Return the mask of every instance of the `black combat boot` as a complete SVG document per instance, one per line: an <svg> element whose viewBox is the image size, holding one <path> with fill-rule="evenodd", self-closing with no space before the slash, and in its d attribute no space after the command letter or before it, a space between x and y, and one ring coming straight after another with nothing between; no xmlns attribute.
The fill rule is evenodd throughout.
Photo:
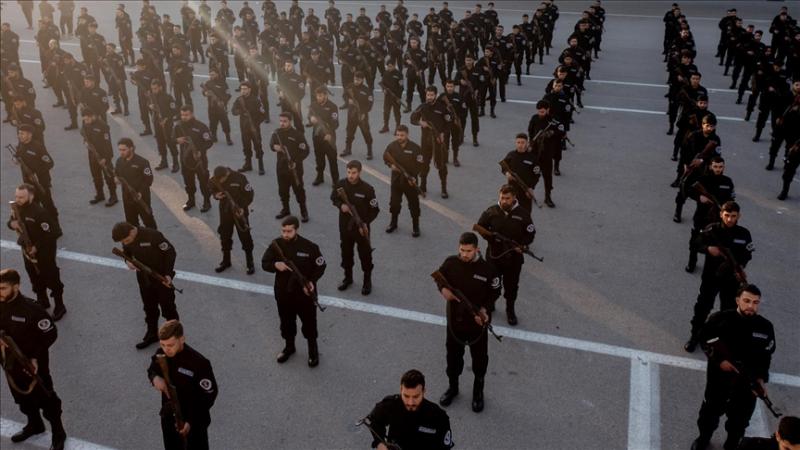
<svg viewBox="0 0 800 450"><path fill-rule="evenodd" d="M752 139L753 142L758 142L760 139L762 132L763 129L761 128L756 128L756 133L754 137Z"/></svg>
<svg viewBox="0 0 800 450"><path fill-rule="evenodd" d="M63 318L67 311L64 304L63 299L63 293L53 293L54 306L55 305L52 316L55 321L59 321L62 317Z"/></svg>
<svg viewBox="0 0 800 450"><path fill-rule="evenodd" d="M560 161L555 161L554 164L554 168L553 173L555 176L559 176L561 175L560 168Z"/></svg>
<svg viewBox="0 0 800 450"><path fill-rule="evenodd" d="M93 205L101 202L105 200L105 196L103 192L102 191L97 192L94 198L89 201L90 204Z"/></svg>
<svg viewBox="0 0 800 450"><path fill-rule="evenodd" d="M473 134L473 139L472 143L473 147L478 147L480 145L478 141L477 134Z"/></svg>
<svg viewBox="0 0 800 450"><path fill-rule="evenodd" d="M36 301L42 308L46 309L50 308L51 305L46 290L37 293L37 299Z"/></svg>
<svg viewBox="0 0 800 450"><path fill-rule="evenodd" d="M445 178L441 180L441 198L445 199L449 198L449 195L447 191L447 182L446 178Z"/></svg>
<svg viewBox="0 0 800 450"><path fill-rule="evenodd" d="M506 299L506 306L507 320L509 324L513 326L518 324L518 320L515 311L515 303L516 299Z"/></svg>
<svg viewBox="0 0 800 450"><path fill-rule="evenodd" d="M130 114L128 104L126 101L123 105L123 115L125 116L129 116Z"/></svg>
<svg viewBox="0 0 800 450"><path fill-rule="evenodd" d="M690 250L689 260L686 266L685 267L685 271L688 273L693 273L696 267L697 259L697 252L693 250Z"/></svg>
<svg viewBox="0 0 800 450"><path fill-rule="evenodd" d="M228 146L232 146L234 144L231 138L230 133L231 132L226 132L225 135L226 139L226 143Z"/></svg>
<svg viewBox="0 0 800 450"><path fill-rule="evenodd" d="M380 135L381 134L388 133L390 130L387 123L384 123L383 127L379 130Z"/></svg>
<svg viewBox="0 0 800 450"><path fill-rule="evenodd" d="M276 361L279 363L283 363L289 360L290 356L296 352L294 339L293 337L290 339L286 339L285 346L277 356Z"/></svg>
<svg viewBox="0 0 800 450"><path fill-rule="evenodd" d="M316 339L308 339L308 363L307 361L309 367L316 367L319 363L319 355L317 341Z"/></svg>
<svg viewBox="0 0 800 450"><path fill-rule="evenodd" d="M176 152L172 154L172 167L171 171L172 173L176 173L180 171L180 164L178 154L177 152Z"/></svg>
<svg viewBox="0 0 800 450"><path fill-rule="evenodd" d="M398 214L391 214L391 218L390 223L385 230L386 233L391 233L395 231L398 227Z"/></svg>
<svg viewBox="0 0 800 450"><path fill-rule="evenodd" d="M216 273L220 273L224 271L231 266L231 250L223 250L223 258L219 265L214 269Z"/></svg>
<svg viewBox="0 0 800 450"><path fill-rule="evenodd" d="M344 273L344 278L337 288L339 291L343 291L347 289L349 286L353 284L352 272L352 267L348 267L344 269L345 275Z"/></svg>
<svg viewBox="0 0 800 450"><path fill-rule="evenodd" d="M312 183L312 186L316 186L320 185L324 183L324 176L322 171L317 171L317 173L316 177Z"/></svg>
<svg viewBox="0 0 800 450"><path fill-rule="evenodd" d="M289 205L288 201L282 201L282 208L280 212L274 217L277 219L282 219L290 215L290 212Z"/></svg>
<svg viewBox="0 0 800 450"><path fill-rule="evenodd" d="M770 155L768 165L764 168L768 171L772 171L774 169L774 165L776 158L776 156L772 155Z"/></svg>
<svg viewBox="0 0 800 450"><path fill-rule="evenodd" d="M459 151L455 150L453 152L453 165L456 167L460 167L460 162L458 158L458 152Z"/></svg>
<svg viewBox="0 0 800 450"><path fill-rule="evenodd" d="M484 397L483 393L484 385L484 378L482 377L475 376L473 387L473 391L472 408L473 412L480 413L484 408Z"/></svg>
<svg viewBox="0 0 800 450"><path fill-rule="evenodd" d="M346 143L346 145L344 151L340 153L340 156L348 156L352 154L352 143Z"/></svg>
<svg viewBox="0 0 800 450"><path fill-rule="evenodd" d="M309 216L307 207L305 202L300 204L301 216L301 222L305 223L309 222Z"/></svg>
<svg viewBox="0 0 800 450"><path fill-rule="evenodd" d="M674 223L681 223L682 219L682 212L683 204L677 202L673 218Z"/></svg>
<svg viewBox="0 0 800 450"><path fill-rule="evenodd" d="M258 168L258 175L261 176L265 175L265 169L263 159L263 157L259 157L257 158Z"/></svg>
<svg viewBox="0 0 800 450"><path fill-rule="evenodd" d="M745 121L749 121L751 117L752 113L752 110L747 110L744 119Z"/></svg>
<svg viewBox="0 0 800 450"><path fill-rule="evenodd" d="M361 294L365 296L370 294L372 289L371 272L371 270L365 270L363 276L363 282L362 287Z"/></svg>
<svg viewBox="0 0 800 450"><path fill-rule="evenodd" d="M50 450L63 450L64 448L67 436L62 423L60 413L57 417L47 418L51 425L52 436L51 441L51 445Z"/></svg>
<svg viewBox="0 0 800 450"><path fill-rule="evenodd" d="M14 443L23 442L32 436L46 432L46 430L42 419L37 409L36 413L28 415L28 423L23 428L23 429L11 436L10 440Z"/></svg>
<svg viewBox="0 0 800 450"><path fill-rule="evenodd" d="M782 189L780 193L777 197L777 199L781 200L785 200L788 196L789 187L790 185L790 181L784 180L783 179L783 184Z"/></svg>
<svg viewBox="0 0 800 450"><path fill-rule="evenodd" d="M412 217L412 237L419 237L421 233L420 232L419 222L419 218L418 216L416 217Z"/></svg>
<svg viewBox="0 0 800 450"><path fill-rule="evenodd" d="M372 160L373 158L372 143L368 143L367 146L367 154L366 159L368 160Z"/></svg>
<svg viewBox="0 0 800 450"><path fill-rule="evenodd" d="M246 252L245 250L246 262L246 267L247 267L246 271L247 275L251 275L255 273L253 254L252 250L247 250Z"/></svg>
<svg viewBox="0 0 800 450"><path fill-rule="evenodd" d="M242 173L244 172L248 172L252 170L252 165L251 158L247 157L242 167L238 169L238 172Z"/></svg>
<svg viewBox="0 0 800 450"><path fill-rule="evenodd" d="M546 205L551 208L555 208L556 205L555 205L550 196L550 192L546 193L544 201L545 205Z"/></svg>
<svg viewBox="0 0 800 450"><path fill-rule="evenodd" d="M210 197L204 197L203 204L202 204L199 212L204 213L210 210L211 208Z"/></svg>
<svg viewBox="0 0 800 450"><path fill-rule="evenodd" d="M157 328L157 324L151 324L153 325L148 324L146 333L140 342L134 346L138 349L142 349L146 348L152 344L158 342Z"/></svg>
<svg viewBox="0 0 800 450"><path fill-rule="evenodd" d="M156 171L162 170L166 168L168 168L168 163L166 155L162 155L159 163L155 168Z"/></svg>
<svg viewBox="0 0 800 450"><path fill-rule="evenodd" d="M458 381L458 377L449 377L449 384L447 389L442 395L439 400L439 404L443 406L449 406L452 402L454 398L458 395L459 391Z"/></svg>
<svg viewBox="0 0 800 450"><path fill-rule="evenodd" d="M419 187L423 194L427 193L427 174L423 174L425 175L420 175L420 182Z"/></svg>
<svg viewBox="0 0 800 450"><path fill-rule="evenodd" d="M188 211L195 207L196 205L195 201L194 196L193 194L190 194L186 202L182 207L183 211Z"/></svg>
<svg viewBox="0 0 800 450"><path fill-rule="evenodd" d="M116 194L116 190L112 190L109 198L105 204L106 207L111 207L118 203L118 198Z"/></svg>
<svg viewBox="0 0 800 450"><path fill-rule="evenodd" d="M687 341L684 346L684 350L689 353L693 353L695 350L698 344L698 338L696 334L692 333Z"/></svg>
<svg viewBox="0 0 800 450"><path fill-rule="evenodd" d="M672 123L670 123L669 128L666 134L669 135L673 135L674 131L674 124Z"/></svg>

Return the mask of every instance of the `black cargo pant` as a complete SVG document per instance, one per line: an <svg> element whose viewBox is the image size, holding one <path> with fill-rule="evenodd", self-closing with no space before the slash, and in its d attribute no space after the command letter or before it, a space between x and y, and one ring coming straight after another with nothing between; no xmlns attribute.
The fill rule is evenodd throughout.
<svg viewBox="0 0 800 450"><path fill-rule="evenodd" d="M709 367L707 374L707 383L697 422L701 440L709 440L718 426L720 418L724 413L727 417L725 428L728 434L725 444L725 450L732 450L737 448L739 440L743 437L755 407L756 399L747 381L735 373L722 372L718 367Z"/></svg>
<svg viewBox="0 0 800 450"><path fill-rule="evenodd" d="M152 279L140 272L137 272L137 279L145 313L145 320L148 331L157 332L158 327L159 309L160 307L160 315L167 320L178 320L179 317L175 303L175 292L171 289Z"/></svg>
<svg viewBox="0 0 800 450"><path fill-rule="evenodd" d="M446 347L446 358L447 362L446 373L449 379L457 379L463 371L464 361L464 356L466 349L466 343L471 343L469 347L472 360L472 371L476 378L481 378L485 376L488 365L488 333L483 329L474 324L474 326L463 327L451 326L453 324L448 324L447 330ZM472 320L471 317L465 320Z"/></svg>
<svg viewBox="0 0 800 450"><path fill-rule="evenodd" d="M293 340L297 333L297 326L296 321L299 316L301 323L301 332L304 337L309 340L317 339L318 334L317 325L316 308L313 302L301 292L278 292L276 289L276 299L280 323L280 329L282 338L288 340Z"/></svg>

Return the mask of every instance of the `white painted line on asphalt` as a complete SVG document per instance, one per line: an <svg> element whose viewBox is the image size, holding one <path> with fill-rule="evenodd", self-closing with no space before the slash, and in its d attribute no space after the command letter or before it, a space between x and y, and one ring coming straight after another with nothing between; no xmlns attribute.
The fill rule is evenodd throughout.
<svg viewBox="0 0 800 450"><path fill-rule="evenodd" d="M668 88L668 85L664 84L627 81L609 80L601 80L592 79L584 81L586 83L605 84L642 87L648 87L664 89ZM708 91L712 93L735 93L739 91L734 89L712 88L707 88ZM520 77L525 78L547 80L551 80L553 76L535 75L528 75L524 74ZM39 63L41 62L38 60L24 59L20 62ZM79 46L79 44L73 43L63 43L60 45L73 46ZM35 43L35 41L29 40L20 40L20 42ZM341 65L335 62L334 62L335 67ZM208 78L208 76L204 74L203 78ZM227 79L238 79L236 78L230 77ZM133 71L126 68L129 72Z"/></svg>
<svg viewBox="0 0 800 450"><path fill-rule="evenodd" d="M629 359L637 359L645 362L687 369L704 371L707 363L702 360L664 354L596 342L534 332L502 326L494 326L495 330L506 337L523 341ZM320 295L320 303L338 308L442 326L446 323L443 316L329 296ZM273 296L274 292L271 286L226 278L177 270L175 279ZM126 270L129 270L122 260L58 249L58 258ZM800 388L800 375L776 373L770 375L771 383ZM0 249L20 251L18 244L8 240L0 240Z"/></svg>
<svg viewBox="0 0 800 450"><path fill-rule="evenodd" d="M622 112L653 115L666 115L665 111L644 110L640 109L624 108L599 106L585 105L583 109L616 112ZM538 101L507 99L508 103L535 105ZM719 120L738 122L744 122L743 118L724 116L717 116L718 121Z"/></svg>
<svg viewBox="0 0 800 450"><path fill-rule="evenodd" d="M70 450L114 450L114 448L100 445L79 439L68 437L65 445L65 449ZM23 429L24 424L4 418L0 418L0 435L6 438L10 437ZM46 448L50 448L52 436L50 432L42 433L26 440L24 444L29 444L37 447Z"/></svg>
<svg viewBox="0 0 800 450"><path fill-rule="evenodd" d="M657 364L636 358L631 358L630 387L628 416L628 450L650 449L655 450L660 450L660 391L659 368Z"/></svg>

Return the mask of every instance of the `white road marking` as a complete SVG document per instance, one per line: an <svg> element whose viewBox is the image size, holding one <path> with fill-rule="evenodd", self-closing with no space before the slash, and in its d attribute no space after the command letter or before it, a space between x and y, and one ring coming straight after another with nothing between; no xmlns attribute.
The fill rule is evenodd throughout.
<svg viewBox="0 0 800 450"><path fill-rule="evenodd" d="M654 115L666 115L664 111L647 110L627 108L609 107L601 106L585 105L583 109L597 110L611 112L619 112ZM534 105L538 102L535 101L511 99L507 99L507 103ZM737 122L744 122L743 118L724 116L717 116L718 120ZM34 63L38 64L39 60L31 60L25 59L19 61L22 63ZM210 76L202 74L193 74L194 77L207 79ZM330 89L342 89L342 86L334 85L329 86ZM227 80L238 81L238 78L234 77L228 77ZM133 70L126 69L129 73Z"/></svg>
<svg viewBox="0 0 800 450"><path fill-rule="evenodd" d="M750 423L745 433L746 436L751 437L771 437L772 431L768 424L766 411L764 406L760 400L757 400L756 406L750 420Z"/></svg>
<svg viewBox="0 0 800 450"><path fill-rule="evenodd" d="M494 327L497 332L506 337L523 341L629 359L687 369L704 371L707 363L702 360L664 354L590 341L510 328L498 325ZM441 326L445 325L445 317L433 314L335 297L321 295L319 299L321 304L339 308ZM248 292L257 293L273 296L274 292L271 286L226 278L178 270L175 279ZM122 260L59 249L58 258L126 270L129 270ZM771 383L800 388L800 375L776 373L770 375ZM0 248L7 250L20 251L19 247L14 241L0 240Z"/></svg>
<svg viewBox="0 0 800 450"><path fill-rule="evenodd" d="M114 450L114 448L100 445L79 439L68 437L65 445L65 449L70 450ZM6 438L10 438L14 434L22 430L24 424L4 418L0 418L0 435ZM32 437L25 441L25 444L29 444L37 447L46 448L50 448L52 436L50 431L42 434Z"/></svg>
<svg viewBox="0 0 800 450"><path fill-rule="evenodd" d="M631 362L630 385L628 417L628 450L634 450L647 449L656 450L660 449L660 389L659 368L657 364L632 357Z"/></svg>

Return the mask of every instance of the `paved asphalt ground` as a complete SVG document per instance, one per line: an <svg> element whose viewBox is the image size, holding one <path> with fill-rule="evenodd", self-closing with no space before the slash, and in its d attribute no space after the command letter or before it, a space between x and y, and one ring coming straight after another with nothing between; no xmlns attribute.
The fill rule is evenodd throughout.
<svg viewBox="0 0 800 450"><path fill-rule="evenodd" d="M558 207L533 210L538 233L534 248L545 263L527 260L520 288L518 328L499 327L505 341L491 341L485 412L477 416L470 409L470 362L461 381L462 395L448 408L457 448L484 449L536 448L547 449L685 449L692 442L705 379L703 354L686 355L682 349L701 276L684 273L690 224L672 223L674 163L669 160L672 138L666 135L665 73L661 55L662 17L671 2L608 2L603 47L571 135L575 147L566 152L553 197ZM360 282L342 294L335 289L341 277L336 212L328 200L330 185L310 187L312 158L305 163L311 220L299 233L320 244L329 266L319 288L330 308L319 315L321 366L312 370L305 365L305 345L289 363L280 366L273 360L281 345L270 274L245 275L241 250L234 251L234 268L214 279L213 268L219 260L216 207L206 214L179 209L185 198L179 174L157 173L153 206L161 230L177 246L180 294L177 301L189 342L212 361L220 387L209 433L213 449L291 448L346 449L369 447L369 432L353 425L383 396L397 391L400 374L411 367L421 369L428 378L428 397L435 401L445 388L444 304L428 274L456 249L457 239L493 201L502 180L496 162L513 147L513 135L524 130L577 16L590 2L561 2L553 53L519 87L510 83L507 103L497 106L498 119L482 118L479 148L463 147L460 168L450 168L450 199L441 200L434 171L428 201L424 202L421 237L413 240L407 209L402 213L399 231L390 236L381 231L388 221L388 169L377 160L366 163L365 179L375 186L382 211L374 226L375 288L369 298L359 295ZM158 398L144 372L154 348L138 352L133 346L145 331L135 278L111 259L111 226L123 217L121 204L109 209L88 204L92 191L85 150L77 132L64 132L68 112L51 108L53 94L41 88L37 51L16 2L6 2L2 17L20 34L23 69L37 87L37 105L45 115L47 145L55 160L54 191L64 230L60 263L69 313L58 323L59 337L50 354L56 388L63 400L64 420L74 448L159 449ZM769 140L752 144L753 123L743 123L744 105L738 105L713 57L718 35L717 22L731 2L686 2L685 10L699 47L698 65L711 92L711 108L721 119L718 131L743 211L742 224L751 230L757 249L747 273L765 292L761 312L775 324L778 344L772 366L771 398L789 413L800 414L800 340L797 269L800 264L800 183L793 184L788 201L779 202L780 171L764 172ZM280 228L272 217L279 207L272 154L267 155L267 175L248 174L256 192L252 218L258 258ZM134 100L130 116L111 120L112 138L132 137L141 154L157 164L154 138L137 136L141 128ZM2 386L2 448L39 448L49 441L12 446L7 437L23 418ZM780 4L776 2L736 2L741 17L766 31ZM112 12L117 2L82 2L98 20L101 34L116 43ZM242 158L236 122L233 147L218 143L208 155L212 163L239 167ZM20 172L3 154L0 213L4 217ZM2 267L23 267L12 232L2 226ZM497 5L504 25L515 23L536 2L500 1ZM749 433L767 436L776 424L759 405ZM369 115L379 154L390 138L376 133L381 123L380 105ZM178 17L179 2L158 2L158 11ZM3 124L0 144L17 143L11 125ZM200 119L208 121L199 88L193 94ZM408 8L422 16L432 3L411 1ZM458 18L472 2L450 2ZM358 137L353 156L362 159L367 151ZM339 2L344 13L368 2ZM78 55L77 39L66 40L63 48ZM273 123L261 127L267 137L274 128L278 112L272 107ZM127 2L130 15L138 18L139 2ZM322 13L325 2L300 2ZM502 302L495 323L505 325ZM377 2L367 4L370 17L377 13ZM207 74L207 66L196 65L195 74ZM242 2L232 0L231 6L237 13ZM721 449L722 431L713 444Z"/></svg>

